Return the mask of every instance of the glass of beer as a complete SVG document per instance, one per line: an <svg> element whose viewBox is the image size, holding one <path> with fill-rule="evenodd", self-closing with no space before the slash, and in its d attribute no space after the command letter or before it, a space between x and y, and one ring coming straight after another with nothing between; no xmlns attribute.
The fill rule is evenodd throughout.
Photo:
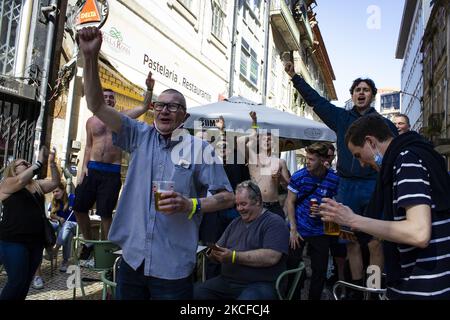
<svg viewBox="0 0 450 320"><path fill-rule="evenodd" d="M318 206L319 204L318 200L315 198L311 198L309 202L310 208L310 212L309 216L312 218L316 218L319 216L314 215L313 212L312 208Z"/></svg>
<svg viewBox="0 0 450 320"><path fill-rule="evenodd" d="M340 234L340 228L339 224L332 222L323 222L324 226L324 234L328 235L337 236Z"/></svg>
<svg viewBox="0 0 450 320"><path fill-rule="evenodd" d="M155 204L155 209L160 212L159 204L160 199L161 201L161 194L164 192L174 191L174 181L153 181L152 184L152 190L154 194Z"/></svg>

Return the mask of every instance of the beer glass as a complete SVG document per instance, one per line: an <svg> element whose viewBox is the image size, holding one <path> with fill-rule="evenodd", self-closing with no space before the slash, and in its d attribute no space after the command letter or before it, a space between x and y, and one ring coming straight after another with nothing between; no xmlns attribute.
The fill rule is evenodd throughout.
<svg viewBox="0 0 450 320"><path fill-rule="evenodd" d="M152 184L152 189L154 194L155 202L155 209L160 212L159 204L159 200L161 200L161 194L164 192L174 191L174 181L153 181Z"/></svg>
<svg viewBox="0 0 450 320"><path fill-rule="evenodd" d="M324 226L324 234L328 235L337 236L340 234L340 227L337 223L331 222L323 222Z"/></svg>

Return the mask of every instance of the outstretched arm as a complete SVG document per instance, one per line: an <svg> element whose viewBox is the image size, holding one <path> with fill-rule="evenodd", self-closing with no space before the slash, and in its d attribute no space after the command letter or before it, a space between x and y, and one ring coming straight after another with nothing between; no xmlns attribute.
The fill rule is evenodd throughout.
<svg viewBox="0 0 450 320"><path fill-rule="evenodd" d="M31 165L26 162L23 165L28 165L29 167L25 170L13 177L8 177L4 179L0 182L0 201L7 199L10 195L18 191L23 188L28 184L35 174L33 170L39 170L47 157L48 150L44 145L40 150L38 160L35 164ZM16 168L13 169L15 170L18 166L23 164L15 164Z"/></svg>
<svg viewBox="0 0 450 320"><path fill-rule="evenodd" d="M324 198L320 207L320 213L323 217L322 220L335 222L341 225L348 226L353 229L367 233L381 239L397 243L410 245L421 248L424 248L428 246L431 234L431 209L429 205L422 204L410 206L406 208L406 219L399 221L385 221L373 219L355 214L350 208L339 203L331 199Z"/></svg>
<svg viewBox="0 0 450 320"><path fill-rule="evenodd" d="M148 74L146 81L147 90L145 96L143 105L130 110L126 110L122 112L131 118L135 119L146 113L150 108L151 110L151 103L155 81L152 77L152 73L151 70Z"/></svg>
<svg viewBox="0 0 450 320"><path fill-rule="evenodd" d="M99 29L95 27L88 27L78 31L76 38L84 58L85 65L84 68L84 89L89 110L110 128L114 132L119 132L121 128L121 117L119 112L113 108L107 106L104 100L102 89L99 77L98 56L102 42L102 35Z"/></svg>
<svg viewBox="0 0 450 320"><path fill-rule="evenodd" d="M37 181L39 184L43 192L46 193L53 191L59 184L61 181L61 177L59 169L57 168L56 159L56 151L53 147L53 149L50 153L48 158L51 172L51 179L42 179Z"/></svg>
<svg viewBox="0 0 450 320"><path fill-rule="evenodd" d="M257 115L255 111L251 111L249 114L252 120L251 131L250 135L248 136L243 136L238 138L238 146L243 144L245 147L246 161L247 159L249 163L255 164L257 160L257 156L256 149L258 135L257 130L258 126L257 121Z"/></svg>
<svg viewBox="0 0 450 320"><path fill-rule="evenodd" d="M329 101L323 97L315 90L300 76L296 74L294 70L294 66L292 62L285 62L285 70L291 78L294 86L309 106L312 106L314 111L320 118L324 123L334 131L337 131L337 126L339 119L340 115L346 111L342 108L338 108Z"/></svg>

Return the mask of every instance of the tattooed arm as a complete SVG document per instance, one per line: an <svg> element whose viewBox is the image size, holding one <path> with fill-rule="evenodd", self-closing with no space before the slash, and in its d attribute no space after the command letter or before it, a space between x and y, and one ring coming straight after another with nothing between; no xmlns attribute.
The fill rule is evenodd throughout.
<svg viewBox="0 0 450 320"><path fill-rule="evenodd" d="M225 209L233 207L235 203L235 198L233 193L224 190L215 194L215 195L203 198L200 199L201 203L201 212L203 213L214 212Z"/></svg>

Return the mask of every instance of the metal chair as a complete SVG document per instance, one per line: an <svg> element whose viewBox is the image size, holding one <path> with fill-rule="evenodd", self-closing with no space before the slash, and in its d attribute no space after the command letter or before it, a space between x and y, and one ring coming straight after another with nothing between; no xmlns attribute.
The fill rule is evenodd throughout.
<svg viewBox="0 0 450 320"><path fill-rule="evenodd" d="M117 283L116 280L116 276L122 257L120 256L118 257L117 257L114 263L112 270L112 278L111 280L108 276L108 271L106 270L102 271L101 276L101 280L103 283L102 296L102 300L111 300L107 297L111 297L112 300L115 299Z"/></svg>
<svg viewBox="0 0 450 320"><path fill-rule="evenodd" d="M360 286L348 282L342 281L338 281L334 284L333 289L333 295L335 300L340 300L337 294L337 289L340 287L345 287L350 289L359 291L363 292L363 299L365 300L369 300L371 294L378 294L380 300L386 300L386 288L378 289Z"/></svg>
<svg viewBox="0 0 450 320"><path fill-rule="evenodd" d="M292 298L301 278L303 271L304 273L305 266L303 262L300 262L298 267L294 269L290 269L283 272L279 275L276 281L275 286L276 291L279 299L282 300L292 300ZM283 282L283 279L290 274L295 274L295 276L290 288L286 288L288 294L284 295L281 287Z"/></svg>
<svg viewBox="0 0 450 320"><path fill-rule="evenodd" d="M100 279L95 279L91 278L81 277L81 271L83 267L91 271L100 272L108 272L112 269L118 256L113 253L119 249L119 247L110 241L96 240L86 240L79 237L74 238L75 246L79 248L83 244L92 244L94 248L93 251L94 266L85 265L81 265L78 259L78 255L75 251L75 258L77 266L80 268L80 287L83 298L85 295L84 286L84 282L93 281L103 281ZM73 300L76 296L76 287L74 287L73 292Z"/></svg>

